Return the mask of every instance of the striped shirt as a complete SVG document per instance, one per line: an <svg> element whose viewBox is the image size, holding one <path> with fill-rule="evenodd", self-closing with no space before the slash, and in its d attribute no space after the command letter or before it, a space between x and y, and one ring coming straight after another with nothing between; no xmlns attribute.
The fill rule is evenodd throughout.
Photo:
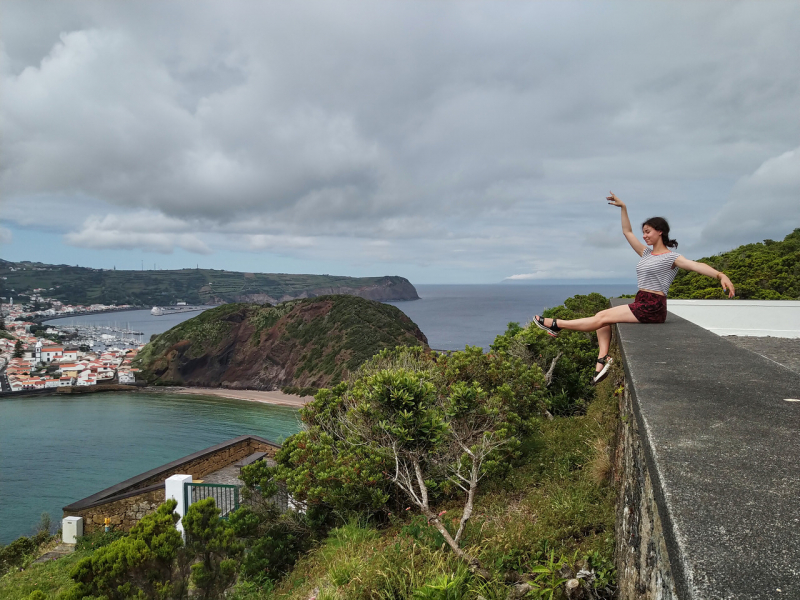
<svg viewBox="0 0 800 600"><path fill-rule="evenodd" d="M640 260L636 267L638 288L641 289L661 292L666 295L678 271L678 267L674 267L675 260L681 255L677 252L671 251L659 254L653 254L650 248L645 247Z"/></svg>

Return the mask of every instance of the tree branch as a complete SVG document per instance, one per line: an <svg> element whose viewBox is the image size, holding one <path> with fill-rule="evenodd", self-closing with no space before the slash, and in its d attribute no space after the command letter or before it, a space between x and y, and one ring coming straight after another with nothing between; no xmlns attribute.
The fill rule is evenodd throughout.
<svg viewBox="0 0 800 600"><path fill-rule="evenodd" d="M545 376L545 386L548 387L551 385L554 373L554 370L558 360L559 360L563 353L559 352L553 360Z"/></svg>

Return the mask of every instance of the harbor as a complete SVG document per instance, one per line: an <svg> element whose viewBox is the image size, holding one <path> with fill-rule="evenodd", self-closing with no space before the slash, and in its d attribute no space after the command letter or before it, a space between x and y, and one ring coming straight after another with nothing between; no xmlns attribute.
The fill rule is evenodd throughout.
<svg viewBox="0 0 800 600"><path fill-rule="evenodd" d="M152 336L160 334L186 320L190 319L209 307L193 307L169 307L173 308L189 308L193 310L169 311L159 315L153 315L152 310L142 309L117 313L115 320L110 313L87 315L66 319L48 320L43 324L62 332L76 332L76 340L69 340L69 344L78 344L84 339L90 347L133 347L149 342Z"/></svg>

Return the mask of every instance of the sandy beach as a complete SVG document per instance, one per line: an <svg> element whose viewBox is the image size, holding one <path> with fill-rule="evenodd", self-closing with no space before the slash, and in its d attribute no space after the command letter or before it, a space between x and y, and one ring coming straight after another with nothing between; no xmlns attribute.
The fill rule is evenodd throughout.
<svg viewBox="0 0 800 600"><path fill-rule="evenodd" d="M289 406L299 408L312 400L312 396L303 397L287 394L277 391L242 390L218 388L162 388L158 391L167 391L172 393L202 395L259 402L275 405Z"/></svg>

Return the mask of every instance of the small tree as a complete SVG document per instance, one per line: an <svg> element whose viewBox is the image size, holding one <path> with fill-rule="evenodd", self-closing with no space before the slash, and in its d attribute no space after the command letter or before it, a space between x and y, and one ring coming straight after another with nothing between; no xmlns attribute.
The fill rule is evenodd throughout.
<svg viewBox="0 0 800 600"><path fill-rule="evenodd" d="M456 382L445 395L439 393L434 385L416 373L400 370L379 372L364 379L346 399L347 410L344 417L347 427L356 439L389 456L394 465L392 480L440 533L456 555L465 560L473 571L489 576L478 560L460 548L460 542L472 513L479 482L492 465L493 452L509 442L510 424L501 398L487 395L476 383ZM465 492L464 506L457 531L453 536L430 504L429 487L439 485L446 479Z"/></svg>
<svg viewBox="0 0 800 600"><path fill-rule="evenodd" d="M220 510L216 507L215 499L211 497L192 504L182 520L187 539L186 549L190 558L199 560L191 566L191 580L200 592L199 597L209 600L223 597L225 590L234 583L237 563L234 557L242 553L242 546L236 541L233 528L224 520L220 519Z"/></svg>
<svg viewBox="0 0 800 600"><path fill-rule="evenodd" d="M23 345L21 340L17 340L15 344L13 355L12 354L13 358L22 358L24 353Z"/></svg>
<svg viewBox="0 0 800 600"><path fill-rule="evenodd" d="M130 530L130 534L96 550L91 555L79 561L69 576L78 583L62 597L66 600L76 600L88 597L101 597L114 600L155 598L159 599L180 598L186 595L185 575L176 571L176 560L183 545L181 534L176 530L175 525L179 517L174 511L177 502L171 499L159 507L156 513L146 516Z"/></svg>

